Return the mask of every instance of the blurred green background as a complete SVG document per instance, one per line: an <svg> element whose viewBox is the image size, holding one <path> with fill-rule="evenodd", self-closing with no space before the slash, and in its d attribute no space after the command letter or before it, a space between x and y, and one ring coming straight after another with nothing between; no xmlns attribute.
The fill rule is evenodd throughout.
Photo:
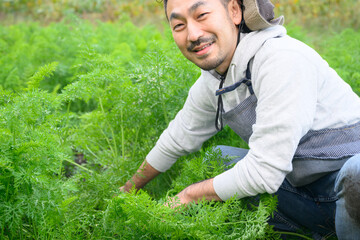
<svg viewBox="0 0 360 240"><path fill-rule="evenodd" d="M20 21L33 20L39 21L45 24L54 21L59 21L65 16L69 14L75 14L83 18L87 19L107 21L116 21L124 14L128 14L133 20L135 24L140 25L151 23L160 24L158 23L165 20L161 0L2 0L0 6L0 19L2 23L9 24L13 24ZM356 16L360 16L360 1L354 0L317 0L313 1L295 0L272 0L275 7L276 14L284 14L288 23L293 21L307 29L316 30L321 30L338 31L344 28L348 28L359 29L360 23L360 19Z"/></svg>

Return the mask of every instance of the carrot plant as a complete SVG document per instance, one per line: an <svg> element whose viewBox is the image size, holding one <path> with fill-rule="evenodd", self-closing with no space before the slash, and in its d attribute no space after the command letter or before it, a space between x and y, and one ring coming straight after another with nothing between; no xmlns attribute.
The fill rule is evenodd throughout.
<svg viewBox="0 0 360 240"><path fill-rule="evenodd" d="M56 64L50 64L40 69L28 82L28 88L19 93L10 93L2 92L2 98L8 101L2 102L0 113L1 144L0 149L1 155L0 174L0 208L1 218L0 222L2 239L6 236L11 239L18 238L29 238L38 236L49 225L48 220L57 221L53 216L62 217L57 214L58 205L62 200L61 190L62 166L63 160L72 163L71 149L61 138L61 131L65 116L58 111L61 107L61 100L54 95L37 88L39 81L53 73Z"/></svg>
<svg viewBox="0 0 360 240"><path fill-rule="evenodd" d="M321 52L322 52L329 64L329 65L333 67L342 78L350 84L355 92L360 96L360 57L360 48L358 47L360 44L360 31L356 31L352 29L346 29L339 34L334 35L333 37L325 40L320 43Z"/></svg>

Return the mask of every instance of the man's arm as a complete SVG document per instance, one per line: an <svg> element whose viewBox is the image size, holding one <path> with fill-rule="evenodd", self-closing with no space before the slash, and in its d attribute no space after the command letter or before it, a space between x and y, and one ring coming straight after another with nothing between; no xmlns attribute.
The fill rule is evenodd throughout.
<svg viewBox="0 0 360 240"><path fill-rule="evenodd" d="M134 185L137 190L142 188L143 187L150 181L154 178L161 173L154 168L144 160L144 161L141 165L137 171L130 180L127 181L124 186L120 187L121 192L129 192L132 188Z"/></svg>
<svg viewBox="0 0 360 240"><path fill-rule="evenodd" d="M187 187L175 196L179 198L181 204L187 204L194 201L195 203L204 198L210 201L210 200L221 201L220 197L216 193L213 186L213 178L199 182L195 183ZM161 173L154 168L145 160L134 175L124 186L120 187L120 190L124 192L129 192L135 184L135 189L139 189L143 187L154 178Z"/></svg>
<svg viewBox="0 0 360 240"><path fill-rule="evenodd" d="M176 201L176 197L178 197L180 201L180 204L187 204L194 201L196 203L200 200L204 198L209 201L213 200L217 201L221 201L220 197L217 195L214 189L213 184L213 178L212 178L196 183L195 183L187 187L179 193L178 193L173 201Z"/></svg>

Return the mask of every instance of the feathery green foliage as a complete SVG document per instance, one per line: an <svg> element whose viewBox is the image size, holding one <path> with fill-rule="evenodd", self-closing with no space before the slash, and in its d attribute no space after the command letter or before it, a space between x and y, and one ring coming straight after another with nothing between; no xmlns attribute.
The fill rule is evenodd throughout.
<svg viewBox="0 0 360 240"><path fill-rule="evenodd" d="M350 84L354 91L360 96L360 47L360 31L356 31L352 29L345 29L341 34L337 34L333 37L329 39L324 40L321 44L322 52L328 62L345 81Z"/></svg>
<svg viewBox="0 0 360 240"><path fill-rule="evenodd" d="M159 201L155 201L145 192L141 191L138 193L133 192L130 194L122 194L112 199L107 208L104 220L104 228L115 232L126 239L136 239L140 238L149 239L256 239L268 239L271 237L276 239L280 236L273 232L266 222L270 215L275 209L277 200L269 195L263 195L258 199L249 198L249 199L238 200L234 197L224 203L201 201L197 204L192 204L186 208L180 207L173 209L167 208L164 204L166 197ZM173 182L173 189L166 194L171 196L190 184L206 178L212 177L224 171L224 165L220 156L219 152L208 150L189 161L189 159L182 164L181 173Z"/></svg>

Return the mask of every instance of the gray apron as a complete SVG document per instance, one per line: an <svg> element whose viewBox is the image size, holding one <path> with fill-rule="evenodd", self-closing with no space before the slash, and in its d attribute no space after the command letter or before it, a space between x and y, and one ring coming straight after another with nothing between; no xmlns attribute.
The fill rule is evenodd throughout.
<svg viewBox="0 0 360 240"><path fill-rule="evenodd" d="M353 155L360 153L360 122L346 127L317 130L310 130L301 138L292 161L293 165L293 171L287 175L288 181L294 186L300 186L308 184L333 171L339 170L346 161ZM253 132L252 127L256 122L256 113L257 99L252 88L251 81L250 65L249 63L246 72L246 77L233 85L222 88L223 78L219 89L216 93L219 97L218 112L220 123L222 129L222 120L226 124L239 136L248 143L249 139ZM251 95L230 111L224 112L222 108L222 103L221 94L234 90L242 84L246 84ZM218 129L218 120L216 120L216 125Z"/></svg>

